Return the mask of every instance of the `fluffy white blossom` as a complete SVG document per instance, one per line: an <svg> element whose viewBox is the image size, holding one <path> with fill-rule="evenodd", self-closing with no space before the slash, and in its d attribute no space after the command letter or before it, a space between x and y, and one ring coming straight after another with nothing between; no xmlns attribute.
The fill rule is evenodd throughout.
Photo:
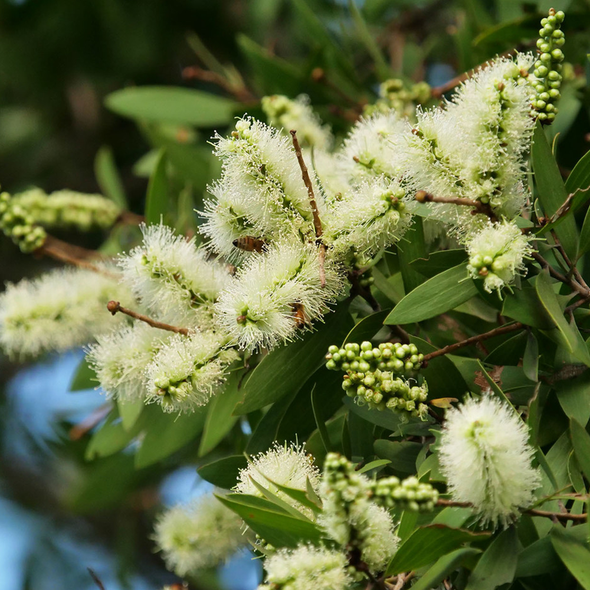
<svg viewBox="0 0 590 590"><path fill-rule="evenodd" d="M282 446L275 442L274 446L270 450L258 454L251 459L248 467L240 470L237 483L233 490L239 493L262 496L260 490L254 485L253 480L281 498L286 502L303 512L308 513L302 506L276 487L272 482L282 486L305 491L309 480L311 487L317 490L320 482L320 472L313 462L313 457L305 452L305 446L292 443L289 447L286 443Z"/></svg>
<svg viewBox="0 0 590 590"><path fill-rule="evenodd" d="M335 250L339 255L353 251L361 256L372 257L388 246L400 240L408 228L412 217L407 206L406 192L397 181L381 178L368 181L348 193L346 198L334 203L330 223L325 230Z"/></svg>
<svg viewBox="0 0 590 590"><path fill-rule="evenodd" d="M125 318L121 314L113 318L106 307L109 300L116 299L127 305L132 304L133 298L128 289L114 278L92 271L76 269L60 269L46 273L33 280L25 279L16 284L8 284L4 293L0 294L0 343L7 353L25 356L33 356L49 351L62 351L91 342L98 335L104 333L125 322Z"/></svg>
<svg viewBox="0 0 590 590"><path fill-rule="evenodd" d="M127 401L131 401L145 398L147 385L145 375L145 368L152 362L157 351L172 337L171 333L153 328L143 323L137 323L131 326L124 326L120 329L97 337L97 342L88 348L87 359L94 370L102 388L108 396Z"/></svg>
<svg viewBox="0 0 590 590"><path fill-rule="evenodd" d="M263 96L261 103L262 108L268 119L268 123L274 127L281 128L288 133L292 130L296 130L298 139L302 147L312 147L320 149L330 149L333 139L328 126L322 126L320 118L313 110L310 105L309 96L301 95L294 100L282 95Z"/></svg>
<svg viewBox="0 0 590 590"><path fill-rule="evenodd" d="M211 246L221 252L231 252L234 240L245 235L271 242L283 237L299 240L314 236L313 218L309 197L290 138L254 119L247 117L236 122L236 130L227 138L217 137L216 154L222 161L222 178L210 191L220 200L206 203L204 215L206 221L201 230L211 239ZM317 205L321 212L325 210L321 192L311 170Z"/></svg>
<svg viewBox="0 0 590 590"><path fill-rule="evenodd" d="M233 349L224 349L225 339L221 336L212 332L195 332L187 336L177 334L171 337L157 352L145 369L147 392L146 401L159 403L165 412L193 411L196 407L205 405L214 393L216 388L225 380L227 367L239 356Z"/></svg>
<svg viewBox="0 0 590 590"><path fill-rule="evenodd" d="M530 148L534 119L531 115L531 86L526 79L534 58L530 55L519 54L515 59L498 58L465 82L445 106L418 113L418 121L414 128L405 132L404 163L411 176L416 189L424 190L437 196L477 199L484 203L489 203L497 214L512 218L523 208L529 196L526 155ZM463 225L470 225L474 219L467 207L433 204L434 216Z"/></svg>
<svg viewBox="0 0 590 590"><path fill-rule="evenodd" d="M347 571L347 559L343 553L325 548L300 545L295 550L281 549L266 559L264 566L267 573L267 584L260 585L258 590L344 590L353 582Z"/></svg>
<svg viewBox="0 0 590 590"><path fill-rule="evenodd" d="M247 539L242 532L242 520L211 494L198 499L189 505L180 505L163 512L155 526L155 542L162 552L167 567L181 577L190 574L194 575L200 569L214 567L224 562L247 543Z"/></svg>
<svg viewBox="0 0 590 590"><path fill-rule="evenodd" d="M505 222L501 223L488 223L484 228L467 238L466 247L469 257L468 270L473 279L483 279L486 291L500 290L505 286L513 284L516 274L524 270L524 259L530 255L533 249L529 237L523 234L520 229L515 223Z"/></svg>
<svg viewBox="0 0 590 590"><path fill-rule="evenodd" d="M519 509L526 509L533 502L533 491L538 487L540 479L538 471L531 466L534 451L528 442L528 428L511 407L494 397L486 396L477 401L470 399L460 406L447 411L439 451L441 469L446 478L453 500L472 504L484 523L507 525L517 517Z"/></svg>
<svg viewBox="0 0 590 590"><path fill-rule="evenodd" d="M338 152L339 171L344 177L349 179L353 184L357 184L368 179L383 176L390 179L397 178L403 171L401 167L402 160L399 142L406 128L407 123L392 110L382 113L378 113L368 118L362 118L355 126L345 140L343 148Z"/></svg>
<svg viewBox="0 0 590 590"><path fill-rule="evenodd" d="M326 285L322 288L320 276L320 263L318 249L314 244L287 243L273 245L264 253L251 258L238 273L230 285L220 296L216 307L218 324L228 334L230 341L243 349L271 348L293 338L303 329L322 316L326 311L328 306L342 290L343 280L334 263L327 259L324 266Z"/></svg>
<svg viewBox="0 0 590 590"><path fill-rule="evenodd" d="M230 276L224 266L217 262L208 260L204 250L197 248L193 240L187 240L184 236L176 234L170 227L160 224L141 227L143 234L143 243L128 254L120 257L119 264L123 273L123 279L151 312L157 315L160 320L171 323L206 328L211 326L212 306L219 293L228 283Z"/></svg>
<svg viewBox="0 0 590 590"><path fill-rule="evenodd" d="M329 536L344 547L352 543L361 551L361 559L375 572L382 571L398 548L399 540L395 534L393 521L387 510L373 503L370 498L372 494L372 483L367 477L354 471L352 464L344 457L331 453L326 458L320 490L320 495L323 501L323 511L318 520Z"/></svg>

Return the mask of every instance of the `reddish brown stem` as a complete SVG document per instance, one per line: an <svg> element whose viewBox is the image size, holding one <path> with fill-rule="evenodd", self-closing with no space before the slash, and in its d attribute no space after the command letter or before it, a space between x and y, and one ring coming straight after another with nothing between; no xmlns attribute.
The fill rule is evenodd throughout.
<svg viewBox="0 0 590 590"><path fill-rule="evenodd" d="M488 216L492 222L497 222L498 218L492 209L489 204L485 204L477 200L457 197L448 197L436 196L424 191L417 191L415 197L417 201L422 203L429 202L441 203L472 207L475 213L479 213Z"/></svg>
<svg viewBox="0 0 590 590"><path fill-rule="evenodd" d="M448 354L460 348L475 344L487 339L503 334L518 330L523 329L524 325L517 321L516 323L504 325L496 328L486 333L474 336L462 341L452 344L424 356L424 363L434 358Z"/></svg>
<svg viewBox="0 0 590 590"><path fill-rule="evenodd" d="M155 328L156 328L186 335L190 334L187 328L178 327L155 320L145 315L121 306L119 302L113 301L109 301L107 305L107 309L113 316L118 312L123 313L135 319L142 321Z"/></svg>

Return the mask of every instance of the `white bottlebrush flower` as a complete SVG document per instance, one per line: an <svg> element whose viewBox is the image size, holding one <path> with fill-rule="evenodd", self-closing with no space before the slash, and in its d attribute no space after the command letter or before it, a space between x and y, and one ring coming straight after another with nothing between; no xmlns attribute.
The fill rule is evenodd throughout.
<svg viewBox="0 0 590 590"><path fill-rule="evenodd" d="M282 486L305 491L308 481L315 490L319 489L320 475L319 469L313 464L313 457L305 452L305 446L292 443L289 447L286 443L282 446L276 442L270 450L260 453L252 458L248 467L240 470L237 483L233 490L240 493L263 497L263 493L254 485L253 481L277 495L286 502L310 516L310 513L286 494L278 489L272 482Z"/></svg>
<svg viewBox="0 0 590 590"><path fill-rule="evenodd" d="M404 162L416 189L424 190L436 196L476 199L490 204L498 216L513 217L521 211L529 198L526 155L530 148L534 119L531 115L531 86L527 81L528 71L534 59L531 55L519 54L515 59L498 58L465 82L445 106L418 113L418 123L404 134ZM474 219L468 208L454 205L432 204L433 216L461 225L472 226Z"/></svg>
<svg viewBox="0 0 590 590"><path fill-rule="evenodd" d="M211 326L212 306L219 293L228 283L230 276L224 266L214 261L208 260L204 250L198 248L193 241L176 234L169 226L160 225L141 226L143 234L143 243L129 253L120 257L119 264L123 273L123 279L148 309L163 321L193 327L207 328Z"/></svg>
<svg viewBox="0 0 590 590"><path fill-rule="evenodd" d="M302 147L311 147L319 149L329 149L333 140L329 127L322 126L320 118L313 110L310 105L309 96L301 95L294 100L282 95L263 96L261 103L262 108L266 115L271 126L282 129L288 134L291 130L296 130L298 139Z"/></svg>
<svg viewBox="0 0 590 590"><path fill-rule="evenodd" d="M133 305L133 297L127 288L114 278L92 271L76 269L59 269L47 273L33 280L25 279L16 284L8 284L5 292L0 295L0 343L7 353L12 355L33 356L49 351L62 351L91 342L98 335L109 331L126 321L122 313L113 318L106 308L107 303L112 299L120 301L125 306Z"/></svg>
<svg viewBox="0 0 590 590"><path fill-rule="evenodd" d="M346 175L341 172L339 168L339 158L338 154L322 150L314 150L309 158L311 166L317 175L318 181L324 194L326 202L328 206L328 217L330 214L330 208L346 197L352 190L352 186ZM325 223L325 214L321 221Z"/></svg>
<svg viewBox="0 0 590 590"><path fill-rule="evenodd" d="M516 518L520 509L525 509L533 502L533 492L540 484L539 472L530 465L535 452L528 442L529 435L528 428L511 407L494 397L486 396L477 401L470 399L460 406L447 411L439 451L441 469L446 478L453 500L472 504L484 523L506 526Z"/></svg>
<svg viewBox="0 0 590 590"><path fill-rule="evenodd" d="M243 349L271 348L295 337L299 331L321 317L343 288L342 278L333 262L327 259L324 264L326 285L322 288L320 274L320 263L318 249L314 244L281 242L270 247L263 253L251 258L239 272L228 288L221 294L216 308L218 325L228 334L230 341Z"/></svg>
<svg viewBox="0 0 590 590"><path fill-rule="evenodd" d="M348 547L351 543L360 550L362 559L373 572L381 572L398 548L399 540L394 531L394 525L388 511L371 501L372 489L372 482L365 476L356 472L352 464L344 457L331 453L326 458L320 490L320 495L323 501L323 511L319 520L328 535L343 547Z"/></svg>
<svg viewBox="0 0 590 590"><path fill-rule="evenodd" d="M301 545L294 550L281 549L266 559L264 566L267 573L267 584L260 585L258 590L344 590L353 582L347 571L347 558L343 553L322 547L316 547Z"/></svg>
<svg viewBox="0 0 590 590"><path fill-rule="evenodd" d="M211 189L214 194L225 193L220 206L209 202L204 213L206 220L205 233L212 237L213 246L217 242L223 242L221 234L217 235L220 227L227 233L228 226L234 233L241 224L256 231L254 237L273 242L282 235L300 240L305 236L314 237L313 217L309 197L290 138L252 118L247 117L237 121L235 131L227 138L217 137L216 154L222 161L222 178L219 184ZM315 189L316 203L321 213L325 209L320 190L311 170L311 179ZM227 242L222 248L222 252L230 248ZM222 221L216 218L223 215ZM235 202L236 208L230 207Z"/></svg>
<svg viewBox="0 0 590 590"><path fill-rule="evenodd" d="M385 248L399 241L408 229L412 217L407 206L406 192L397 181L381 178L371 180L362 184L349 193L346 198L334 203L325 231L332 243L337 256L353 251L364 257L372 257Z"/></svg>
<svg viewBox="0 0 590 590"><path fill-rule="evenodd" d="M225 339L212 332L195 332L187 336L177 334L171 337L158 351L145 369L147 385L147 396L146 401L159 403L165 412L175 412L192 411L197 407L205 405L214 393L216 387L226 379L228 366L239 357L233 349L224 349Z"/></svg>
<svg viewBox="0 0 590 590"><path fill-rule="evenodd" d="M524 235L515 223L505 222L501 223L489 223L482 229L467 238L466 247L469 257L468 270L473 279L483 279L486 291L500 290L505 286L513 284L516 274L524 270L524 261L532 252L530 237Z"/></svg>
<svg viewBox="0 0 590 590"><path fill-rule="evenodd" d="M402 172L401 165L402 161L399 142L406 128L407 124L393 109L383 113L378 113L368 118L362 118L355 126L346 139L342 148L337 154L340 173L352 183L356 184L369 179L381 176L392 179L398 177Z"/></svg>
<svg viewBox="0 0 590 590"><path fill-rule="evenodd" d="M113 225L121 212L120 207L113 201L97 194L88 194L67 190L56 191L48 195L38 187L13 196L12 203L21 207L34 219L35 223L48 228L57 227L72 227L85 231L95 227L106 229Z"/></svg>
<svg viewBox="0 0 590 590"><path fill-rule="evenodd" d="M145 369L152 361L158 350L172 337L171 333L153 328L143 323L138 323L131 326L124 326L120 329L97 337L97 342L89 347L87 357L89 363L96 372L99 383L108 396L125 401L132 401L145 398L147 385L145 375Z"/></svg>
<svg viewBox="0 0 590 590"><path fill-rule="evenodd" d="M196 499L192 504L173 507L162 514L155 525L155 542L162 552L167 567L181 577L191 574L193 575L200 569L215 567L225 561L247 544L247 538L242 532L242 520L212 494Z"/></svg>

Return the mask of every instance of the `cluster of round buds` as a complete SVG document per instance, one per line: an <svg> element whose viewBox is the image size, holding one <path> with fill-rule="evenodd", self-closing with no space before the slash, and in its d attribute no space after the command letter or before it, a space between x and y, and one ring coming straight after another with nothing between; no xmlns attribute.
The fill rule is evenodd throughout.
<svg viewBox="0 0 590 590"><path fill-rule="evenodd" d="M384 81L381 85L379 91L380 99L373 105L368 105L365 109L364 115L369 116L376 112L385 111L391 109L405 114L409 111L414 110L416 104L425 104L431 98L432 94L431 87L425 82L420 82L407 87L402 79L395 78Z"/></svg>
<svg viewBox="0 0 590 590"><path fill-rule="evenodd" d="M537 79L535 84L536 96L533 103L533 107L537 111L539 120L549 123L555 119L557 112L555 104L560 97L560 89L562 81L562 74L564 55L561 48L565 42L564 34L560 27L565 17L562 11L555 11L552 7L547 17L541 20L542 27L539 32L540 37L537 41L537 45L539 56L535 64L534 74Z"/></svg>
<svg viewBox="0 0 590 590"><path fill-rule="evenodd" d="M428 397L428 390L426 382L421 386L411 384L399 376L403 374L415 374L422 364L423 356L413 344L383 343L374 349L370 342L366 341L360 345L356 343L348 343L342 348L331 346L328 353L326 367L330 370L346 370L342 386L348 396L354 398L356 402L363 405L368 404L369 408L381 410L386 409L414 417L426 418L428 407L425 403Z"/></svg>
<svg viewBox="0 0 590 590"><path fill-rule="evenodd" d="M17 244L22 252L29 253L35 251L43 245L46 239L47 235L43 228L34 224L34 220L22 207L11 203L11 197L8 193L4 192L0 194L0 230Z"/></svg>
<svg viewBox="0 0 590 590"><path fill-rule="evenodd" d="M349 371L357 373L369 373L377 370L386 371L397 374L414 374L421 366L424 356L418 353L418 349L414 344L382 343L375 348L370 341L365 341L360 344L356 343L346 343L342 349L334 345L329 347L326 357L327 361L326 367L330 370L336 370Z"/></svg>
<svg viewBox="0 0 590 590"><path fill-rule="evenodd" d="M416 476L409 477L401 481L395 476L391 476L375 481L373 485L373 501L378 504L390 509L395 508L399 508L416 512L432 511L438 500L438 492L430 483L421 483Z"/></svg>

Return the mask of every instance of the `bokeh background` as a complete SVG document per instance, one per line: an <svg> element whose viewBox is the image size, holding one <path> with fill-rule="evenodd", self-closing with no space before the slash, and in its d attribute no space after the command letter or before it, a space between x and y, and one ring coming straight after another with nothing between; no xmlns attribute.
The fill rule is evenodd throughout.
<svg viewBox="0 0 590 590"><path fill-rule="evenodd" d="M578 78L565 89L561 109L569 114L558 121L560 160L566 170L588 148L588 98L583 87L587 64L590 1L584 0L558 2L505 0L359 0L352 6L340 0L0 0L0 184L12 193L37 185L48 192L64 188L87 192L102 191L96 175L97 153L116 165L130 209L141 214L155 147L164 144L180 147L172 159L188 212L187 226L199 222L191 210L200 204L206 185L218 172L207 141L215 129L140 125L105 108L105 97L119 89L136 85L175 85L231 96L232 92L186 69L196 66L210 70L212 56L226 67L233 82L233 98L243 101L237 112L261 113L256 99L269 93L308 94L323 118L342 132L352 101L374 100L384 72L415 82L425 79L434 87L510 48L528 48L536 35L538 14L553 5L577 14L566 21L567 55ZM87 463L83 456L90 434L81 431L102 413L105 401L98 390L70 391L70 384L84 353L74 351L32 363L15 363L0 355L0 588L7 590L83 589L96 587L86 568L93 568L107 590L160 588L177 580L167 573L150 540L153 518L159 508L200 494L209 486L197 478L190 446L157 465L135 471L132 456L124 453ZM206 572L196 587L247 590L257 587L259 566L243 553L219 572ZM0 235L0 284L40 273L53 263L22 254ZM98 247L103 235L59 236L88 247ZM335 73L329 84L317 80L318 68Z"/></svg>

